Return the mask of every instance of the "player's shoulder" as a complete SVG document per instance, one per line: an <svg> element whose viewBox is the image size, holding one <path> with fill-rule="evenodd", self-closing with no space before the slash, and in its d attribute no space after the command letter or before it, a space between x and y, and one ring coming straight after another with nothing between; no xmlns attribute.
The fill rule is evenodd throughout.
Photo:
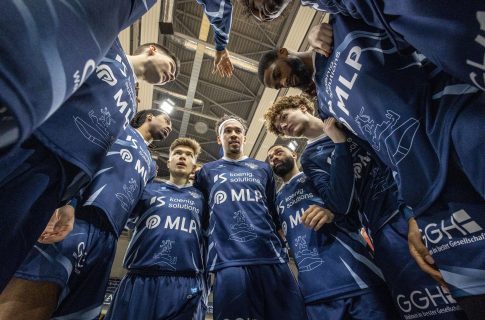
<svg viewBox="0 0 485 320"><path fill-rule="evenodd" d="M195 200L199 200L199 199L203 201L204 200L204 196L201 190L192 185L183 190L188 194Z"/></svg>

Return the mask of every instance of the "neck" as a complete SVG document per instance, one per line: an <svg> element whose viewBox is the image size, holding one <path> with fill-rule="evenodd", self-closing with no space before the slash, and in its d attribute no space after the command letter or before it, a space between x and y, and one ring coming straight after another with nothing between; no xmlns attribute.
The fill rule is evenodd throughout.
<svg viewBox="0 0 485 320"><path fill-rule="evenodd" d="M174 184L178 186L183 186L187 184L189 180L188 176L186 175L174 175L170 174L170 176L169 181Z"/></svg>
<svg viewBox="0 0 485 320"><path fill-rule="evenodd" d="M233 160L237 160L241 159L244 155L241 151L240 153L228 153L230 154L226 153L224 155L225 157Z"/></svg>
<svg viewBox="0 0 485 320"><path fill-rule="evenodd" d="M153 139L149 131L148 130L147 126L145 124L140 127L135 129L142 135L143 139L149 143L150 143L154 140Z"/></svg>
<svg viewBox="0 0 485 320"><path fill-rule="evenodd" d="M286 175L281 176L282 180L286 183L287 182L296 175L300 172L296 164L296 162L292 170L285 174Z"/></svg>
<svg viewBox="0 0 485 320"><path fill-rule="evenodd" d="M127 55L127 59L129 60L133 67L134 72L138 80L145 80L144 77L145 68L143 55Z"/></svg>
<svg viewBox="0 0 485 320"><path fill-rule="evenodd" d="M309 70L312 75L314 71L313 58L313 51L311 50L303 52L299 52L293 53L300 58L308 70Z"/></svg>
<svg viewBox="0 0 485 320"><path fill-rule="evenodd" d="M324 133L324 126L323 121L319 118L310 115L310 119L306 128L303 134L308 139L313 139L318 137Z"/></svg>

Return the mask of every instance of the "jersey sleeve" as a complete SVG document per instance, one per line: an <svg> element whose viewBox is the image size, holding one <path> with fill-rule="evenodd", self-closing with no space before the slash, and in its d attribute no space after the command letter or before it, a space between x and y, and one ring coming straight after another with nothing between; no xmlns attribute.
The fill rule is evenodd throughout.
<svg viewBox="0 0 485 320"><path fill-rule="evenodd" d="M232 21L232 4L230 0L197 0L204 8L204 12L213 28L214 32L215 49L219 51L224 50L228 43L229 37Z"/></svg>
<svg viewBox="0 0 485 320"><path fill-rule="evenodd" d="M336 214L347 214L351 211L354 197L355 186L354 183L354 176L352 158L350 151L346 142L336 144L330 165L325 159L316 159L310 160L302 157L302 165L304 173L308 176L314 185L325 204Z"/></svg>
<svg viewBox="0 0 485 320"><path fill-rule="evenodd" d="M270 170L269 165L266 169L266 171L268 176L268 180L266 186L266 195L267 201L268 211L272 218L272 219L276 226L276 230L282 229L281 228L281 222L278 215L276 207L276 186L274 176L271 169Z"/></svg>

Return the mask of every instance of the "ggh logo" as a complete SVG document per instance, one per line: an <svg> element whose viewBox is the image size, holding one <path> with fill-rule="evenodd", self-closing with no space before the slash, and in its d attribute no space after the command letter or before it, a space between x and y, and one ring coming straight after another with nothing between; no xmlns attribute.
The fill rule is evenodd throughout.
<svg viewBox="0 0 485 320"><path fill-rule="evenodd" d="M458 236L464 236L472 234L484 230L478 223L473 220L465 210L461 209L461 210L455 212L451 215L449 221L448 219L442 220L440 224L432 223L428 224L424 229L424 240L433 244L437 244L446 236L450 241L453 237L453 235Z"/></svg>
<svg viewBox="0 0 485 320"><path fill-rule="evenodd" d="M407 313L411 311L415 308L422 310L426 310L430 307L438 307L438 305L444 305L455 304L456 302L449 293L445 293L441 287L437 286L433 288L426 288L423 290L416 290L411 292L408 296L403 294L399 294L396 299L399 307L402 311Z"/></svg>

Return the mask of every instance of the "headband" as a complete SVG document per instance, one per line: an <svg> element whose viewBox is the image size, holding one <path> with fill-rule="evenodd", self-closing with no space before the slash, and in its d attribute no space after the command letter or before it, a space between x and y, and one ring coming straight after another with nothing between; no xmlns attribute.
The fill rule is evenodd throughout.
<svg viewBox="0 0 485 320"><path fill-rule="evenodd" d="M225 124L230 121L235 121L239 123L240 123L243 128L244 132L245 131L244 126L241 122L234 118L230 118L226 120L221 123L218 128L218 135L221 136L223 135L223 129Z"/></svg>

